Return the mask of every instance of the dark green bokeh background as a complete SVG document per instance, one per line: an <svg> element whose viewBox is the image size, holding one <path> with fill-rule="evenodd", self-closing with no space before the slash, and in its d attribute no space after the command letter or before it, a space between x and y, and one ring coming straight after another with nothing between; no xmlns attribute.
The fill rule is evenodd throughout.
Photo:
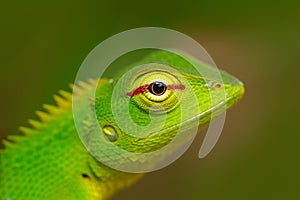
<svg viewBox="0 0 300 200"><path fill-rule="evenodd" d="M97 1L56 1L46 2L36 1L2 2L0 9L1 73L0 132L1 138L8 134L18 134L18 125L27 125L27 118L35 118L34 111L41 108L42 103L53 103L52 96L60 89L68 89L68 83L72 82L81 63L87 54L99 43L110 36L127 29L146 26L156 26L174 29L190 35L202 44L212 56L219 67L237 76L245 83L247 91L243 100L228 113L223 133L216 147L204 160L198 160L197 155L204 132L186 154L170 166L162 170L148 174L145 178L133 187L118 194L113 200L124 199L240 199L300 199L300 159L299 108L299 83L297 79L299 74L300 32L300 4L292 1L268 1L262 2L255 0L250 3L238 1L228 1L216 2L204 1L190 2L186 1L170 2L153 1L149 2Z"/></svg>

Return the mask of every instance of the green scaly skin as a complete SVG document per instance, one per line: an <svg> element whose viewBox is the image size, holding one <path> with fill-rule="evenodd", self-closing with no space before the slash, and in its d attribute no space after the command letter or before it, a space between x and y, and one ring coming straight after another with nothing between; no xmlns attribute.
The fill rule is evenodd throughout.
<svg viewBox="0 0 300 200"><path fill-rule="evenodd" d="M0 170L0 199L9 200L55 200L59 199L72 200L78 199L83 200L100 200L109 198L118 191L129 186L139 180L144 174L121 172L105 166L95 159L86 149L79 138L74 123L72 111L72 94L61 90L58 95L54 96L58 106L44 105L46 112L37 111L40 121L30 120L31 128L20 127L24 136L10 136L4 141L5 149L0 150L1 161ZM146 125L150 123L149 108L155 104L160 104L168 111L164 128L159 133L144 139L138 139L123 132L114 120L110 107L110 101L113 90L121 76L117 74L112 83L106 79L102 79L98 82L92 81L80 84L76 95L81 96L86 91L90 90L93 85L97 84L96 98L94 102L100 127L109 126L116 130L118 137L114 144L128 151L142 153L154 151L169 143L174 137L181 123L180 114L180 98L175 106L172 94L166 100L154 103L145 97L146 92L130 97L123 95L119 97L121 102L129 99L131 119L138 125ZM218 109L211 104L209 92L213 92L218 88L207 88L207 83L193 68L185 59L172 53L157 51L148 56L132 66L153 62L167 64L181 73L174 76L181 80L185 80L190 86L183 91L183 98L189 99L190 92L193 91L198 101L201 106L195 110L192 104L190 109L196 111L197 117L193 114L190 118L199 122L200 128L209 122L211 112L205 111ZM242 96L244 92L243 84L231 75L221 72L224 82L222 86L225 90L227 97L218 99L225 102L228 109L233 106ZM104 155L117 162L120 157L107 150ZM200 69L213 73L214 69L199 62ZM124 84L128 93L138 86L146 83L140 82L133 86ZM93 129L93 125L87 123L86 127L87 132ZM187 127L193 123L188 122L183 126ZM146 75L153 73L150 68ZM86 115L87 122L91 116ZM185 137L189 138L187 130ZM132 81L137 75L133 74ZM164 79L163 73L159 78Z"/></svg>

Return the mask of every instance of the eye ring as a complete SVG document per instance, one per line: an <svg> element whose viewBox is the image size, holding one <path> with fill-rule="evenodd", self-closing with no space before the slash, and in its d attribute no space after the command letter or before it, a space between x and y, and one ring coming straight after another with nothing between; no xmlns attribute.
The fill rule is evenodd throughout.
<svg viewBox="0 0 300 200"><path fill-rule="evenodd" d="M159 96L163 95L166 91L167 90L167 86L162 82L158 81L154 81L156 82L151 83L147 88L150 93L154 95Z"/></svg>

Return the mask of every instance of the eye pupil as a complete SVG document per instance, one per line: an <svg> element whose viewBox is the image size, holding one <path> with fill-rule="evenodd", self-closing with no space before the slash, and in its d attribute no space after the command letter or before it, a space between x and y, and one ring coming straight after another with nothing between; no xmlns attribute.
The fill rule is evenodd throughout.
<svg viewBox="0 0 300 200"><path fill-rule="evenodd" d="M164 94L167 88L167 87L164 83L160 82L154 82L150 84L148 88L149 92L155 95L159 96Z"/></svg>

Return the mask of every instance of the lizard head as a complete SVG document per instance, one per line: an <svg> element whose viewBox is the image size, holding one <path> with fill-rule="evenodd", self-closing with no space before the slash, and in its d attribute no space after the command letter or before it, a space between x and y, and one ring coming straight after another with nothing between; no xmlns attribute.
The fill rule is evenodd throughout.
<svg viewBox="0 0 300 200"><path fill-rule="evenodd" d="M90 141L90 150L97 159L105 163L105 158L113 158L119 165L126 166L128 160L135 166L141 163L147 163L153 165L153 160L149 161L145 158L154 152L158 152L167 146L173 146L173 150L191 140L194 136L193 132L197 131L198 127L203 126L210 122L212 114L216 116L222 113L227 109L233 106L242 96L244 92L243 84L239 80L225 72L220 72L208 65L196 60L165 51L157 51L147 56L140 61L130 66L127 71L111 80L102 81L98 86L95 97L94 106L98 127L89 126L89 133L99 128L102 129L101 133L102 143ZM172 150L168 149L158 153L154 156L160 160L169 155ZM109 146L106 150L102 150L105 145ZM170 145L176 138L176 142ZM90 134L93 138L96 135ZM146 157L139 157L143 154ZM139 172L138 168L134 169ZM132 154L137 155L132 157Z"/></svg>

